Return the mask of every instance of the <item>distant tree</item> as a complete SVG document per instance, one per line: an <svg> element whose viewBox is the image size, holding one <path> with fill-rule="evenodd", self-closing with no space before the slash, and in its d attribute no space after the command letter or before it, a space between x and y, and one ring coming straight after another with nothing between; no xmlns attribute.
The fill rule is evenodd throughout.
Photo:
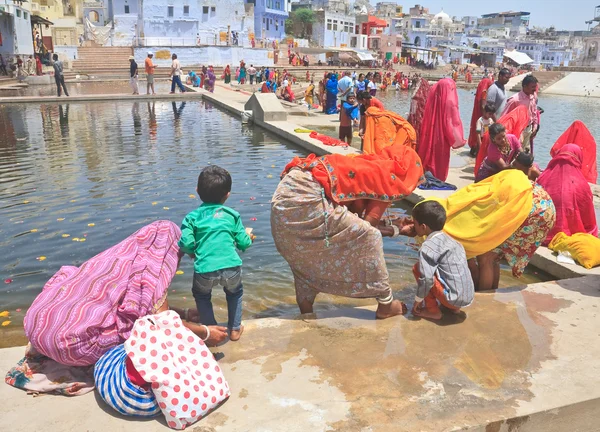
<svg viewBox="0 0 600 432"><path fill-rule="evenodd" d="M299 9L290 13L290 17L286 22L286 33L291 34L297 37L305 38L312 33L312 25L315 21L315 16L314 12L310 9L304 8Z"/></svg>

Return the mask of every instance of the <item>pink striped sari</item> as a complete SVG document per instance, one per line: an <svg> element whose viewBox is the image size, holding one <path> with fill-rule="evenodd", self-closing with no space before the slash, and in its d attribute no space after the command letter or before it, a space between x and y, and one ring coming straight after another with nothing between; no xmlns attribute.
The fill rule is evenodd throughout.
<svg viewBox="0 0 600 432"><path fill-rule="evenodd" d="M62 267L46 284L28 311L24 322L26 334L35 350L61 364L73 366L93 365L107 350L126 341L136 319L156 312L165 300L170 283L177 269L179 249L177 245L181 233L177 225L169 221L158 221L142 228L118 244L83 263L79 268L72 266Z"/></svg>

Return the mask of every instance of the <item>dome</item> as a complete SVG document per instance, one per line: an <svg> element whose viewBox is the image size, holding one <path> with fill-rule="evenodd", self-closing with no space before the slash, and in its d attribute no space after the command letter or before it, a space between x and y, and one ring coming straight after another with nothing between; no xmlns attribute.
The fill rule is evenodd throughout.
<svg viewBox="0 0 600 432"><path fill-rule="evenodd" d="M434 20L437 22L441 21L443 23L452 23L452 20L448 14L446 14L443 10L434 16Z"/></svg>

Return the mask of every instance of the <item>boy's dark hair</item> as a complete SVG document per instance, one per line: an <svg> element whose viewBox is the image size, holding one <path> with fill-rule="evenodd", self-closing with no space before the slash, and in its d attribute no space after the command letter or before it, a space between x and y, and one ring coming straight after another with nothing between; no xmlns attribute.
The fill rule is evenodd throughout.
<svg viewBox="0 0 600 432"><path fill-rule="evenodd" d="M510 76L511 73L509 69L505 68L503 68L499 71L498 75L509 76Z"/></svg>
<svg viewBox="0 0 600 432"><path fill-rule="evenodd" d="M372 98L371 94L367 91L359 91L357 94L357 99L360 100L369 100Z"/></svg>
<svg viewBox="0 0 600 432"><path fill-rule="evenodd" d="M446 211L442 205L435 201L426 201L417 205L413 208L412 215L413 220L421 224L425 224L427 226L433 231L441 231L444 227L446 220Z"/></svg>
<svg viewBox="0 0 600 432"><path fill-rule="evenodd" d="M56 54L53 54L53 59L54 61L58 60L59 56L58 58L58 54L54 53Z"/></svg>
<svg viewBox="0 0 600 432"><path fill-rule="evenodd" d="M524 87L534 83L538 83L538 79L534 76L533 75L529 75L525 77L522 82L522 86Z"/></svg>
<svg viewBox="0 0 600 432"><path fill-rule="evenodd" d="M533 154L524 152L519 152L519 153L516 158L516 161L520 164L528 168L532 166L534 161L534 158Z"/></svg>
<svg viewBox="0 0 600 432"><path fill-rule="evenodd" d="M496 111L493 103L487 103L484 108L484 112L490 113L494 113Z"/></svg>
<svg viewBox="0 0 600 432"><path fill-rule="evenodd" d="M228 171L216 165L212 165L203 169L198 177L197 190L201 200L205 203L221 203L228 193L231 191L232 181L231 177Z"/></svg>

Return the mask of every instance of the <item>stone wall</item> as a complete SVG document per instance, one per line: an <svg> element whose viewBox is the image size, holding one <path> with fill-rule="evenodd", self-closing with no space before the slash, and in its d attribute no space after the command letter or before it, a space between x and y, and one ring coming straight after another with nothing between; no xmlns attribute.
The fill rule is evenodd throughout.
<svg viewBox="0 0 600 432"><path fill-rule="evenodd" d="M201 64L202 65L225 66L228 64L234 67L238 65L241 60L245 61L247 65L262 66L273 65L272 51L266 49L235 47L226 47L211 46L207 47L146 47L134 49L134 55L138 63L142 65L148 51L152 51L154 54L153 62L160 67L169 67L171 64L171 54L176 53L183 68L188 66Z"/></svg>

